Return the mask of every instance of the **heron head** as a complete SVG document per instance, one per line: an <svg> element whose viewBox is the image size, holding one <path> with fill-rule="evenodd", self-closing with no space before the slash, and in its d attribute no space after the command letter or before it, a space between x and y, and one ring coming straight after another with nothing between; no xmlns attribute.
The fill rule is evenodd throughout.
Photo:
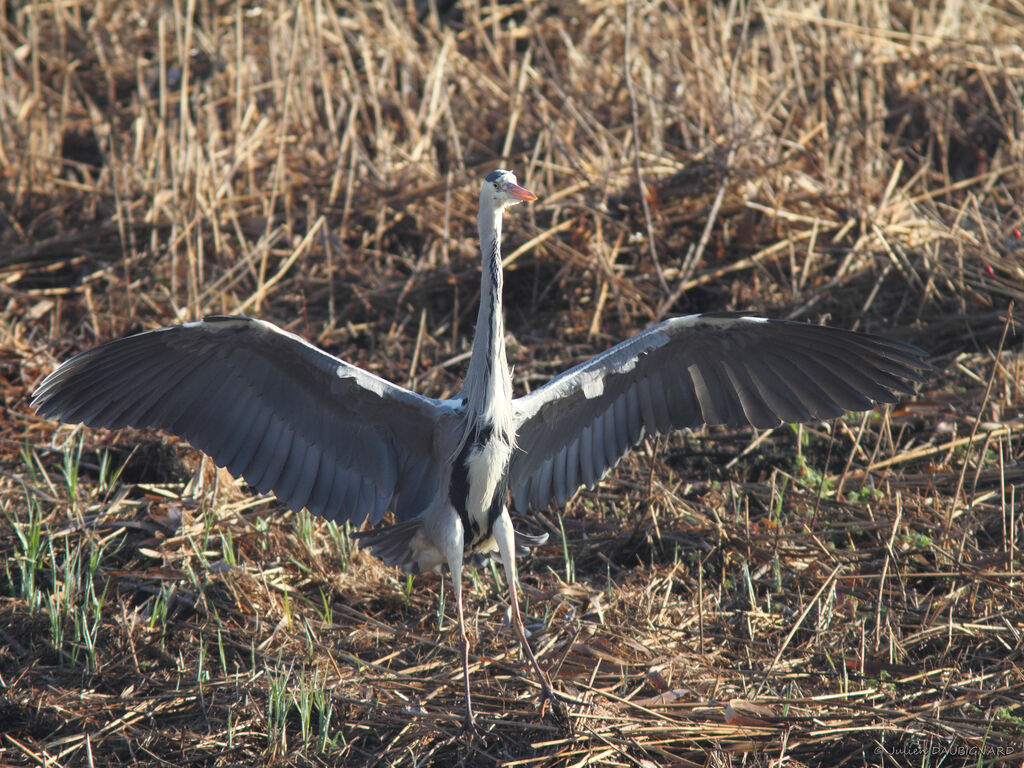
<svg viewBox="0 0 1024 768"><path fill-rule="evenodd" d="M481 191L481 207L488 203L492 209L500 211L517 203L535 201L537 196L517 183L517 178L511 170L498 169L493 171L486 176Z"/></svg>

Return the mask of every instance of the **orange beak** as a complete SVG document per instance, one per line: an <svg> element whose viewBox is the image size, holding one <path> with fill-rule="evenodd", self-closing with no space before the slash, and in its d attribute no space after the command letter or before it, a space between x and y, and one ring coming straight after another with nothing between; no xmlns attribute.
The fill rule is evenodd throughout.
<svg viewBox="0 0 1024 768"><path fill-rule="evenodd" d="M509 184L507 188L508 194L517 199L524 202L531 202L537 200L537 196L525 188L515 184Z"/></svg>

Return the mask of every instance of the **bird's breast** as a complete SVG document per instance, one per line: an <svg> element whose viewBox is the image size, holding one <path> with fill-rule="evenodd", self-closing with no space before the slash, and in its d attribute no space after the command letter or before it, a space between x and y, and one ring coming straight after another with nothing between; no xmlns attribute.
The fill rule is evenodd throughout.
<svg viewBox="0 0 1024 768"><path fill-rule="evenodd" d="M493 524L502 510L506 500L508 484L508 469L512 451L512 437L497 431L490 424L485 424L473 431L453 465L450 489L450 500L463 525L466 550L476 551L479 546L491 538Z"/></svg>

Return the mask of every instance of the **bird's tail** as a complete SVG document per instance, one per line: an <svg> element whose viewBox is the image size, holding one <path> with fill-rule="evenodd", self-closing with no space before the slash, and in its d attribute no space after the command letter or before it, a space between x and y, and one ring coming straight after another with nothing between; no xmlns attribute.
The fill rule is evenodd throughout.
<svg viewBox="0 0 1024 768"><path fill-rule="evenodd" d="M418 519L412 520L352 533L352 538L358 540L361 548L367 550L388 565L400 567L407 573L418 573L420 568L417 558L417 549L412 542L422 528L422 521Z"/></svg>
<svg viewBox="0 0 1024 768"><path fill-rule="evenodd" d="M524 555L528 554L530 549L540 546L546 543L549 537L547 532L537 535L526 534L520 531L514 531L517 554Z"/></svg>

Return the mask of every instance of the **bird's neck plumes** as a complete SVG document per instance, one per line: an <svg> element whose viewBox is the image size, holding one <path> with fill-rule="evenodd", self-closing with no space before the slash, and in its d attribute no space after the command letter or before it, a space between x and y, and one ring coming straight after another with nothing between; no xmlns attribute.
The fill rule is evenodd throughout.
<svg viewBox="0 0 1024 768"><path fill-rule="evenodd" d="M464 387L470 413L489 422L500 432L511 433L511 377L506 358L502 304L502 272L500 246L502 211L482 201L478 217L482 264L481 292L478 316L471 357Z"/></svg>

